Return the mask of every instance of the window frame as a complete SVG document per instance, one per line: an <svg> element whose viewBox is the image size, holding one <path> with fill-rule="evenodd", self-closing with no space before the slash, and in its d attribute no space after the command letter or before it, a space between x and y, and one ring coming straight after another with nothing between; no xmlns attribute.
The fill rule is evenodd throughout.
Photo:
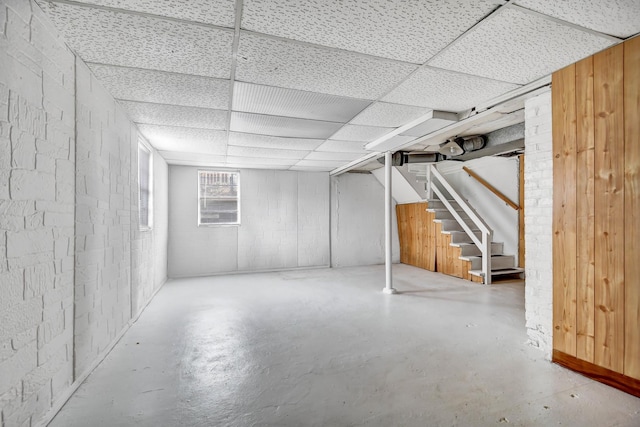
<svg viewBox="0 0 640 427"><path fill-rule="evenodd" d="M197 172L197 227L237 227L241 225L241 175L239 170L234 170L199 168ZM237 194L235 200L236 200L237 214L237 222L206 223L201 223L201 205L200 182L202 173L216 173L214 172L231 174L235 174L237 181Z"/></svg>
<svg viewBox="0 0 640 427"><path fill-rule="evenodd" d="M138 140L137 160L138 176L138 183L137 187L138 193L138 228L142 231L150 231L153 227L153 203L154 199L153 194L153 151L146 141L141 136ZM142 221L142 212L141 208L142 204L142 197L143 193L141 175L141 160L140 155L141 151L145 151L148 153L147 190L147 221L145 225Z"/></svg>

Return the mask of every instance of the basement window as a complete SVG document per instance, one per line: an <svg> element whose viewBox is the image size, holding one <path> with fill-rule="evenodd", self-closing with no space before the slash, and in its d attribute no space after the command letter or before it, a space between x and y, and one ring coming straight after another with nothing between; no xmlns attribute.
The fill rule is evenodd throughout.
<svg viewBox="0 0 640 427"><path fill-rule="evenodd" d="M198 192L199 196L198 215L198 226L221 225L240 225L240 207L239 196L240 174L236 171L225 171L199 170L198 173Z"/></svg>
<svg viewBox="0 0 640 427"><path fill-rule="evenodd" d="M141 140L139 140L138 149L138 182L139 186L138 190L139 200L139 227L141 230L150 229L152 226L152 181L151 177L152 171L152 161L150 148Z"/></svg>

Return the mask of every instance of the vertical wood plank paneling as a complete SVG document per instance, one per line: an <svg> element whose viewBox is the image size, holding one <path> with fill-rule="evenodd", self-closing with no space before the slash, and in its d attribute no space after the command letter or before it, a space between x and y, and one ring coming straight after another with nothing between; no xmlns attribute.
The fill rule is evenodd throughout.
<svg viewBox="0 0 640 427"><path fill-rule="evenodd" d="M624 358L624 221L624 129L623 76L623 45L618 45L593 56L594 74L595 154L595 171L594 190L597 197L595 201L595 238L598 243L595 246L595 339L595 364L619 372L623 372Z"/></svg>
<svg viewBox="0 0 640 427"><path fill-rule="evenodd" d="M396 213L398 224L398 231L400 247L400 262L406 264L408 263L408 252L407 239L406 224L407 220L406 215L406 205L400 204L396 204Z"/></svg>
<svg viewBox="0 0 640 427"><path fill-rule="evenodd" d="M576 128L577 142L577 203L576 207L577 219L577 265L576 278L577 282L576 293L577 308L576 312L577 358L594 363L594 332L595 320L594 287L595 244L594 237L595 228L594 223L594 121L593 98L593 56L576 63L576 104L577 124Z"/></svg>
<svg viewBox="0 0 640 427"><path fill-rule="evenodd" d="M435 214L431 212L425 212L427 217L428 242L427 243L429 249L428 252L428 258L427 269L431 271L436 271L436 240L435 229L436 225L434 222Z"/></svg>
<svg viewBox="0 0 640 427"><path fill-rule="evenodd" d="M575 64L554 73L552 79L553 158L553 177L554 183L553 206L553 314L553 347L571 356L576 356L576 189L576 120L575 97Z"/></svg>
<svg viewBox="0 0 640 427"><path fill-rule="evenodd" d="M640 38L637 37L626 42L624 46L624 83L625 137L625 243L625 341L624 374L633 378L640 379L640 229Z"/></svg>

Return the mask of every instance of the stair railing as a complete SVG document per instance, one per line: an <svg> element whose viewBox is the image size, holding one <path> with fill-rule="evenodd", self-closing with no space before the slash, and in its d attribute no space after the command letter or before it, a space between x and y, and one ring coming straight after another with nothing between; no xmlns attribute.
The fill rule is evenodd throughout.
<svg viewBox="0 0 640 427"><path fill-rule="evenodd" d="M461 196L455 190L446 180L433 164L427 165L427 195L428 199L433 199L434 193L456 220L480 251L482 255L482 272L485 284L491 284L491 251L492 231ZM437 185L435 185L436 182L445 189L463 210L476 227L481 231L481 238L478 238L467 223L455 209Z"/></svg>

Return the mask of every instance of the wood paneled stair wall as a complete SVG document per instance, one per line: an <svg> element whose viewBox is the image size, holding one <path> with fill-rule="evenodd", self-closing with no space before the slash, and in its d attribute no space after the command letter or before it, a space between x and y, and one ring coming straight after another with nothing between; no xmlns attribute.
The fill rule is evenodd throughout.
<svg viewBox="0 0 640 427"><path fill-rule="evenodd" d="M484 282L481 272L481 258L479 250L471 241L469 237L440 201L434 200L424 202L396 205L400 243L400 261L406 264L449 275L478 283ZM515 267L515 257L510 255L503 255L503 244L499 242L492 242L492 275L521 274L523 269Z"/></svg>

